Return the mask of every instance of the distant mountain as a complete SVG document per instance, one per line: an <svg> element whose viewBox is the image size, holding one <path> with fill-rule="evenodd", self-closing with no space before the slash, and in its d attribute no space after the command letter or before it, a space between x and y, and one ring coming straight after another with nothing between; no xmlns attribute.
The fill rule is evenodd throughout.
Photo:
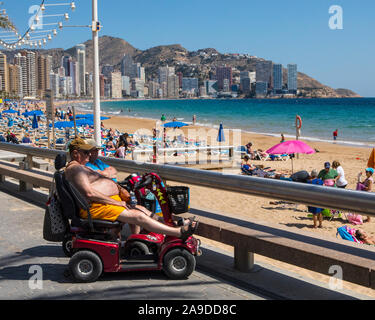
<svg viewBox="0 0 375 320"><path fill-rule="evenodd" d="M233 77L239 77L240 71L255 71L256 62L263 59L254 56L222 53L213 48L202 49L195 51L189 51L179 44L166 45L153 47L146 50L138 50L126 41L122 39L109 36L104 36L99 38L99 48L100 62L101 66L108 64L115 66L115 69L120 70L122 57L126 54L130 54L135 62L141 63L145 68L146 77L150 80L157 77L158 67L167 65L175 67L176 72L182 72L185 77L196 77L200 79L200 83L205 80L210 78L215 72L215 67L225 64L234 68ZM348 89L334 89L321 83L302 72L298 72L298 87L304 97L359 97L359 95ZM75 47L65 50L61 49L39 50L31 50L41 52L41 54L52 54L55 71L61 64L61 58L65 55L75 56ZM86 68L87 72L93 72L93 55L92 40L89 40L84 43L86 46ZM282 82L287 83L287 73L285 69ZM10 58L15 53L7 51L7 54Z"/></svg>

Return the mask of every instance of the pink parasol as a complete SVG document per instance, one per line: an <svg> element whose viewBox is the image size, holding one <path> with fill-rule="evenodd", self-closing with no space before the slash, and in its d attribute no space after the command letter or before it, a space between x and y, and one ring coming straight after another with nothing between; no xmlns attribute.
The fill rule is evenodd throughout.
<svg viewBox="0 0 375 320"><path fill-rule="evenodd" d="M305 143L299 140L289 140L278 144L272 147L266 151L267 153L272 154L292 154L296 153L309 154L315 153L315 150L313 149Z"/></svg>
<svg viewBox="0 0 375 320"><path fill-rule="evenodd" d="M306 154L312 154L317 152L305 143L301 141L297 140L289 140L278 144L272 147L266 151L268 154L293 154L297 153ZM293 171L293 157L292 159L292 173Z"/></svg>

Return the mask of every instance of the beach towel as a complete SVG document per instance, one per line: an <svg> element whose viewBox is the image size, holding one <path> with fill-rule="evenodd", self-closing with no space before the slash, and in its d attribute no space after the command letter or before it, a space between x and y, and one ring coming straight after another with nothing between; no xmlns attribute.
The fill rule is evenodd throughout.
<svg viewBox="0 0 375 320"><path fill-rule="evenodd" d="M350 227L345 225L346 226L344 226L337 228L336 238L338 234L340 235L342 239L352 241L358 243L363 243L355 237L356 231L356 229Z"/></svg>
<svg viewBox="0 0 375 320"><path fill-rule="evenodd" d="M331 186L329 187L335 186L335 180L333 179L328 179L324 180L324 186Z"/></svg>
<svg viewBox="0 0 375 320"><path fill-rule="evenodd" d="M363 220L361 215L357 214L349 213L348 215L347 213L347 218L350 223L354 225L359 225L363 224Z"/></svg>

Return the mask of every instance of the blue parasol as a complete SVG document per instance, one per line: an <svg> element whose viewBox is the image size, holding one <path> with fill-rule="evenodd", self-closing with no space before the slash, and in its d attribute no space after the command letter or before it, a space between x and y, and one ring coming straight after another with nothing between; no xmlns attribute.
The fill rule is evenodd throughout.
<svg viewBox="0 0 375 320"><path fill-rule="evenodd" d="M163 126L167 128L179 128L184 126L188 126L188 124L182 122L174 121L173 122L165 123Z"/></svg>
<svg viewBox="0 0 375 320"><path fill-rule="evenodd" d="M13 109L9 109L2 112L3 113L18 113L18 111Z"/></svg>
<svg viewBox="0 0 375 320"><path fill-rule="evenodd" d="M217 140L218 142L222 142L226 140L225 139L223 125L224 124L220 123L220 127L219 128Z"/></svg>
<svg viewBox="0 0 375 320"><path fill-rule="evenodd" d="M92 114L78 114L77 116L76 114L76 119L94 119L94 115ZM109 117L101 116L100 119L102 120L106 120L111 118Z"/></svg>
<svg viewBox="0 0 375 320"><path fill-rule="evenodd" d="M27 117L36 115L37 116L42 116L43 114L44 113L40 110L35 110L33 111L25 112L24 111L23 116Z"/></svg>
<svg viewBox="0 0 375 320"><path fill-rule="evenodd" d="M54 126L59 129L64 128L73 128L74 126L74 122L72 121L57 121L59 122L55 122ZM52 124L48 125L51 127L52 127Z"/></svg>

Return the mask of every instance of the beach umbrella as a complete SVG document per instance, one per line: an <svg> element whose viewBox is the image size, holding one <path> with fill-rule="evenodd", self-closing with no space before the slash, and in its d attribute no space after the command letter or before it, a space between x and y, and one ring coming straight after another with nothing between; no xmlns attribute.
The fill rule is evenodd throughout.
<svg viewBox="0 0 375 320"><path fill-rule="evenodd" d="M367 167L372 168L374 168L375 170L375 148L373 148L368 161L367 166Z"/></svg>
<svg viewBox="0 0 375 320"><path fill-rule="evenodd" d="M176 121L172 121L174 122L165 123L163 126L166 128L179 128L184 126L188 126L188 124L182 122Z"/></svg>
<svg viewBox="0 0 375 320"><path fill-rule="evenodd" d="M34 129L38 129L38 123L37 116L35 113L33 119L32 124L32 128Z"/></svg>
<svg viewBox="0 0 375 320"><path fill-rule="evenodd" d="M74 126L74 122L72 121L58 121L56 122L55 122L54 126L59 129L64 128L73 128ZM52 124L50 124L50 127L52 127Z"/></svg>
<svg viewBox="0 0 375 320"><path fill-rule="evenodd" d="M94 115L92 114L78 114L77 116L76 114L76 119L83 119L81 118L89 119L93 119L94 117ZM101 116L100 119L102 120L106 120L111 118L109 117Z"/></svg>
<svg viewBox="0 0 375 320"><path fill-rule="evenodd" d="M42 116L44 113L40 110L35 110L33 111L25 112L24 111L23 116L27 117L36 115L37 116Z"/></svg>
<svg viewBox="0 0 375 320"><path fill-rule="evenodd" d="M278 144L272 147L266 151L268 154L289 154L287 155L299 153L300 154L312 154L316 152L316 151L305 143L299 140L289 140ZM292 160L292 173L293 171L293 158L291 158Z"/></svg>
<svg viewBox="0 0 375 320"><path fill-rule="evenodd" d="M18 113L18 111L13 109L9 109L2 112L3 113Z"/></svg>
<svg viewBox="0 0 375 320"><path fill-rule="evenodd" d="M225 139L223 125L224 124L220 123L220 127L219 128L217 140L218 142L222 142L226 140Z"/></svg>
<svg viewBox="0 0 375 320"><path fill-rule="evenodd" d="M76 125L79 126L86 125L93 126L94 124L94 123L93 119L87 118L83 118L76 120Z"/></svg>

